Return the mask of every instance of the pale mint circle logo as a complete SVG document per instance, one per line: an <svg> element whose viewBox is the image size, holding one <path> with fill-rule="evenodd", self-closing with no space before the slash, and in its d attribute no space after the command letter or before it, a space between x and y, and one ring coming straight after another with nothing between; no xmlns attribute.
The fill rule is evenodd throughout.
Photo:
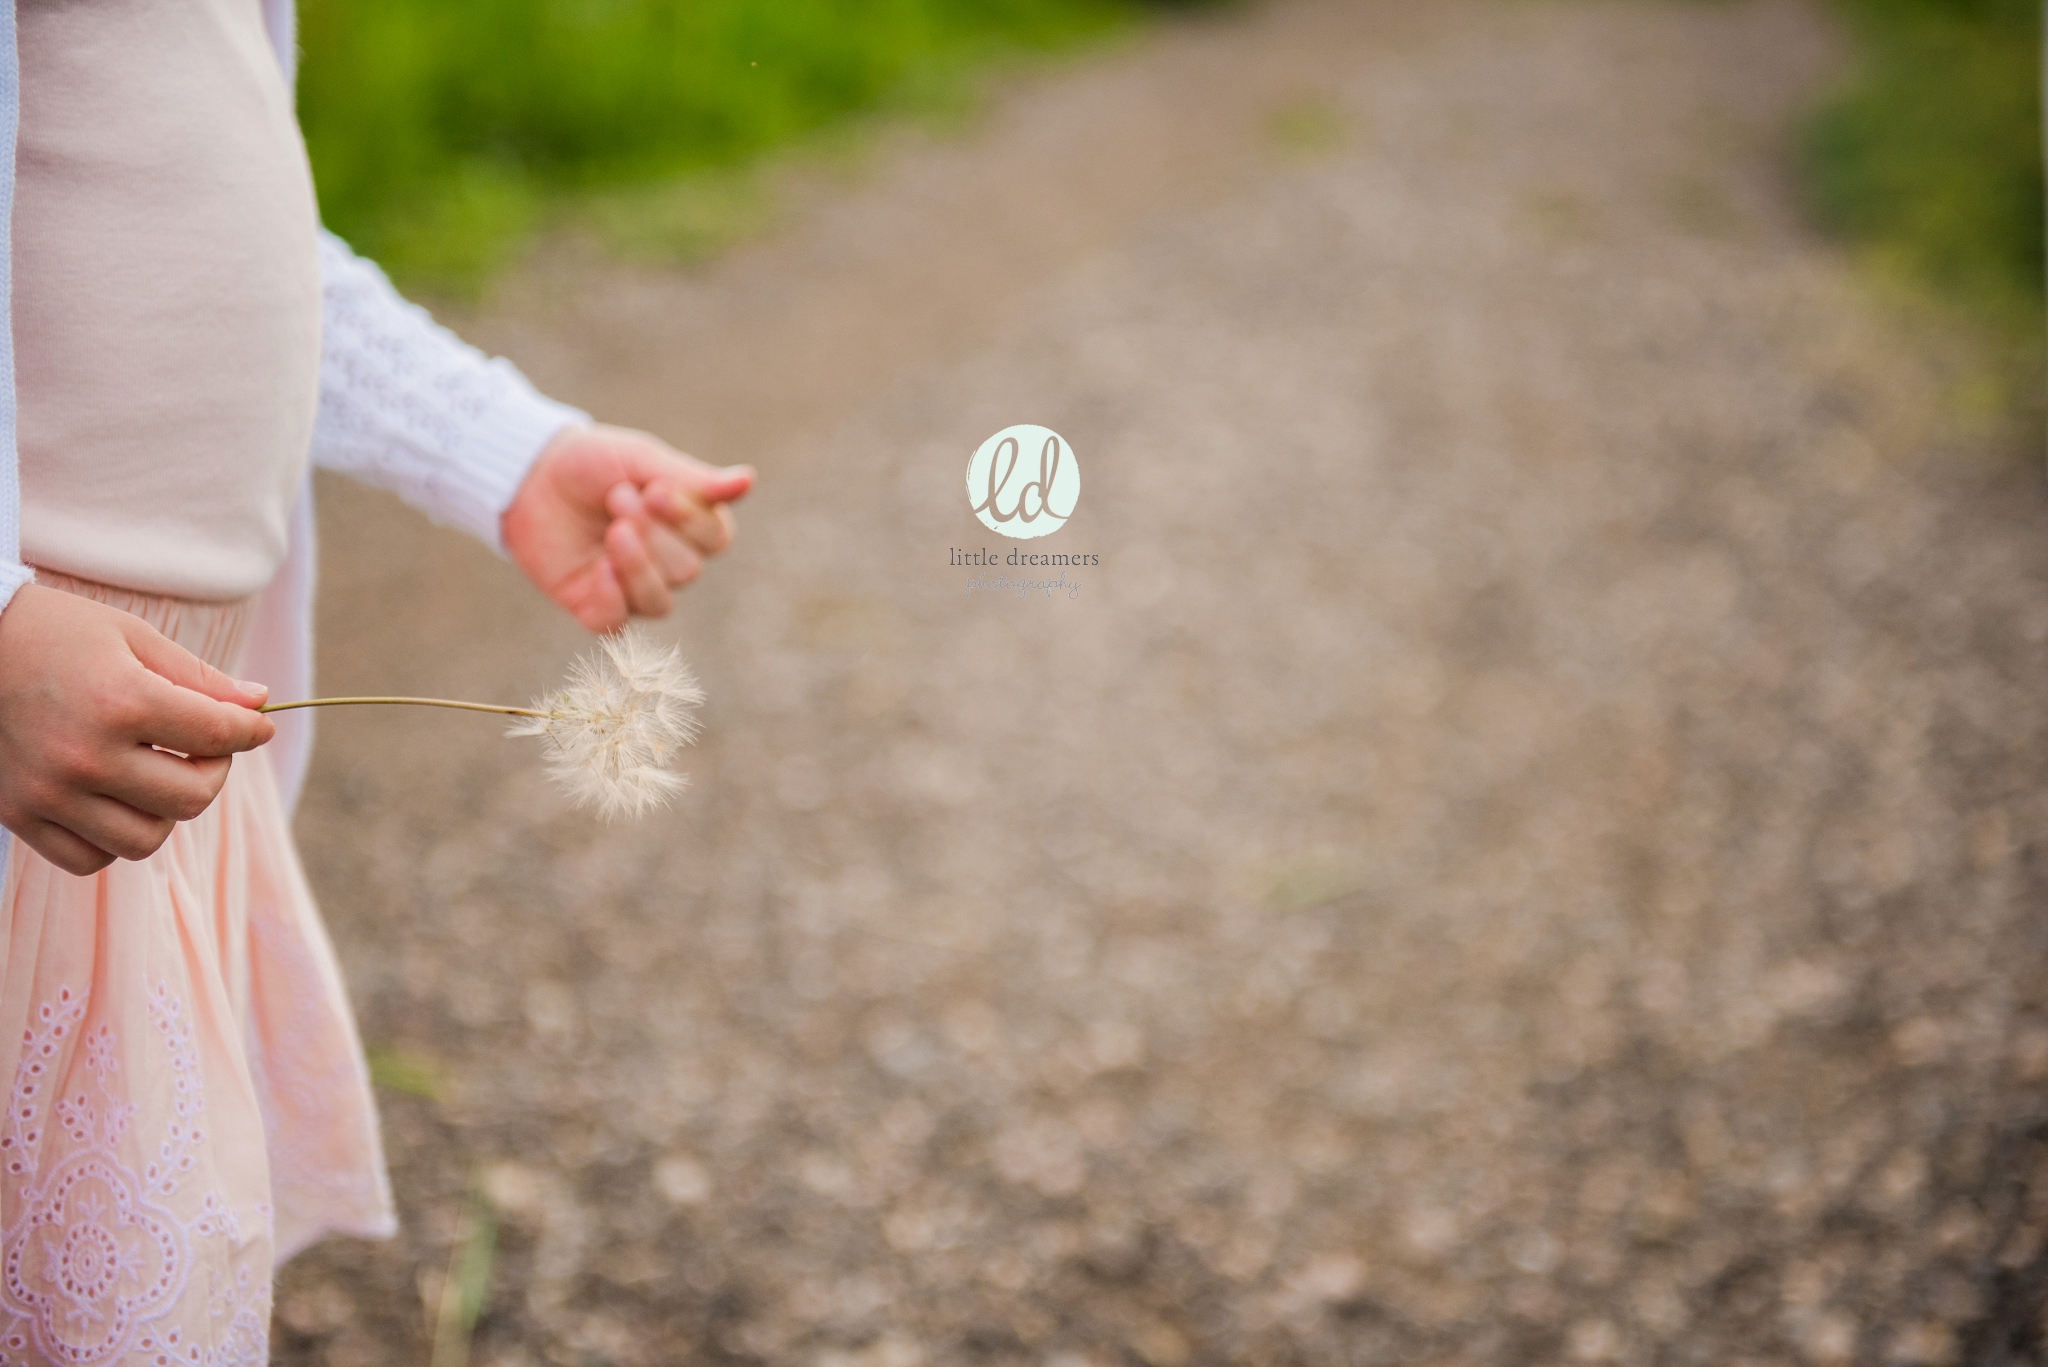
<svg viewBox="0 0 2048 1367"><path fill-rule="evenodd" d="M1077 458L1063 439L1046 427L1026 424L1005 428L984 442L971 457L966 479L970 508L986 527L1005 536L1022 539L1044 536L1060 529L1076 508L1081 485Z"/></svg>

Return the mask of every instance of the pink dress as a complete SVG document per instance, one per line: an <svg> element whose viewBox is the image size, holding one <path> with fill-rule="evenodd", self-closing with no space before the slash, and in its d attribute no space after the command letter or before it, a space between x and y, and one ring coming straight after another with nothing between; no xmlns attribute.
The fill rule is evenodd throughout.
<svg viewBox="0 0 2048 1367"><path fill-rule="evenodd" d="M396 1228L367 1070L337 964L296 854L269 764L261 751L236 758L221 795L202 816L180 825L155 855L79 879L56 869L16 840L0 892L0 1073L10 1087L0 1140L0 1363L264 1364L273 1266L328 1231L383 1237ZM129 611L232 675L253 603L203 603L130 592L42 572L38 580Z"/></svg>

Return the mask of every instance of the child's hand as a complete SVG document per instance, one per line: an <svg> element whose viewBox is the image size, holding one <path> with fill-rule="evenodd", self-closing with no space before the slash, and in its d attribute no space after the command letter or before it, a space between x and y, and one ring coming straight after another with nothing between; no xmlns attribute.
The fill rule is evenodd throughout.
<svg viewBox="0 0 2048 1367"><path fill-rule="evenodd" d="M196 817L209 806L227 778L231 755L263 745L275 734L271 719L252 710L264 702L266 689L236 682L186 651L132 614L51 588L30 584L21 588L0 615L0 823L60 869L81 876L97 872L117 858L140 860L157 850L178 822Z"/></svg>
<svg viewBox="0 0 2048 1367"><path fill-rule="evenodd" d="M540 590L597 633L622 627L630 614L659 618L670 610L672 589L695 579L704 559L725 549L734 532L729 504L749 491L755 474L749 466L715 468L680 453L647 433L598 425L567 429L553 440L536 461L502 518L501 533L510 557Z"/></svg>

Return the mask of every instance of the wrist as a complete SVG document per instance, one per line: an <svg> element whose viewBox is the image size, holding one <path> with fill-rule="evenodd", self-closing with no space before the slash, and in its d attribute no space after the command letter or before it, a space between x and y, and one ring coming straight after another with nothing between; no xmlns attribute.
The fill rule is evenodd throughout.
<svg viewBox="0 0 2048 1367"><path fill-rule="evenodd" d="M505 549L502 537L503 519L543 454L563 433L589 421L581 411L551 400L523 387L503 395L465 433L449 462L451 477L444 489L446 519L502 553Z"/></svg>
<svg viewBox="0 0 2048 1367"><path fill-rule="evenodd" d="M498 519L498 540L503 553L517 564L520 559L520 548L530 540L539 507L545 502L545 491L554 467L569 443L592 429L587 421L572 421L556 427L534 454Z"/></svg>

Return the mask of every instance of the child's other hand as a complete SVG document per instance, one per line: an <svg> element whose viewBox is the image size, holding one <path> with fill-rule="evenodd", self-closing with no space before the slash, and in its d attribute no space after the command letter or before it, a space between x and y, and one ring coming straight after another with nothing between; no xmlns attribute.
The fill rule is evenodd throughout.
<svg viewBox="0 0 2048 1367"><path fill-rule="evenodd" d="M271 719L253 710L265 701L265 689L229 679L131 614L52 588L30 584L21 588L0 615L0 823L56 866L77 876L95 873L118 858L143 859L158 849L178 822L196 817L210 805L227 777L231 755L263 745L275 734Z"/></svg>
<svg viewBox="0 0 2048 1367"><path fill-rule="evenodd" d="M632 615L659 617L670 611L673 589L694 580L706 558L725 549L735 530L728 504L746 494L755 477L751 467L714 467L682 454L646 433L601 425L566 429L539 456L502 518L501 533L509 555L537 587L595 633L615 630Z"/></svg>

